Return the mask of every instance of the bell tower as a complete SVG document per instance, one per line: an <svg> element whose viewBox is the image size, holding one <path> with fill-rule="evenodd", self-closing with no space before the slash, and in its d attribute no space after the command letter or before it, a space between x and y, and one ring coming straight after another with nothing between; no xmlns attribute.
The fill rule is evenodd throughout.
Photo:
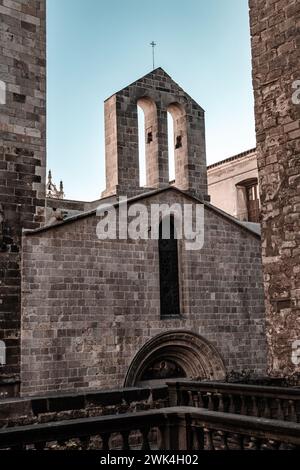
<svg viewBox="0 0 300 470"><path fill-rule="evenodd" d="M204 111L191 97L180 88L162 68L158 68L142 78L110 97L105 103L105 133L106 155L106 189L102 196L123 195L132 196L148 189L165 187L169 185L168 156L168 139L167 112L171 113L174 123L175 168L176 178L174 185L182 190L190 192L202 198L207 198L207 180ZM145 135L147 188L139 188L139 174L138 117L137 108L138 104L143 110L145 115Z"/></svg>

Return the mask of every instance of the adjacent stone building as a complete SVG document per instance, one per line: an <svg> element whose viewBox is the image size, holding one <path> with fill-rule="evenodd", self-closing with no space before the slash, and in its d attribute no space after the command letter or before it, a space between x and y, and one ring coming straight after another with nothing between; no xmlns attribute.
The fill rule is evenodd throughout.
<svg viewBox="0 0 300 470"><path fill-rule="evenodd" d="M299 32L300 18L300 2L296 0L249 0L252 43L253 80L254 91L257 141L257 153L262 214L262 238L268 345L270 374L278 376L296 376L300 371L300 89L300 36Z"/></svg>
<svg viewBox="0 0 300 470"><path fill-rule="evenodd" d="M257 158L256 149L252 149L208 166L208 190L212 204L223 210L227 213L242 221L247 221L255 223L260 223L260 208L258 179Z"/></svg>
<svg viewBox="0 0 300 470"><path fill-rule="evenodd" d="M20 353L21 278L20 270L21 234L22 228L32 229L40 226L44 221L45 172L46 164L45 144L46 120L46 45L45 0L0 0L0 35L1 39L0 58L0 86L1 90L0 109L0 339L6 350L6 365L0 365L0 385L7 382L16 383L19 377Z"/></svg>

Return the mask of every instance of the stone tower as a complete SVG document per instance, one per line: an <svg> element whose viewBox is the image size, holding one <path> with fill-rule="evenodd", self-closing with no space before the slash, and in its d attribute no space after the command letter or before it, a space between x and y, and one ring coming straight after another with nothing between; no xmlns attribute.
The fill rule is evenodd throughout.
<svg viewBox="0 0 300 470"><path fill-rule="evenodd" d="M22 228L37 228L44 220L45 175L46 159L46 25L46 0L0 0L1 43L0 58L0 85L1 89L0 110L0 282L0 339L4 342L6 349L6 365L0 367L0 382L11 381L13 377L17 379L19 371L20 293L20 249Z"/></svg>
<svg viewBox="0 0 300 470"><path fill-rule="evenodd" d="M112 96L105 103L106 180L106 190L102 196L122 195L132 196L146 189L161 188L169 185L167 112L171 112L174 122L175 168L176 177L175 186L182 190L191 192L201 197L207 197L207 183L204 110L186 93L179 87L163 69L158 68ZM138 114L137 109L138 104L143 110L145 115L146 176L147 180L147 188L139 188Z"/></svg>
<svg viewBox="0 0 300 470"><path fill-rule="evenodd" d="M255 103L258 166L260 182L262 214L262 238L268 343L269 349L269 374L280 376L299 376L300 370L300 185L300 48L299 34L300 6L299 0L249 0L252 44L253 80Z"/></svg>

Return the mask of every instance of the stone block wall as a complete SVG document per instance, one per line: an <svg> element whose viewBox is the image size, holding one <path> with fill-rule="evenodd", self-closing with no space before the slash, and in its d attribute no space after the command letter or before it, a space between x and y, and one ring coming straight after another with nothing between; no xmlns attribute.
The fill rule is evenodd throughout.
<svg viewBox="0 0 300 470"><path fill-rule="evenodd" d="M0 380L17 375L19 371L20 355L19 341L20 337L20 257L22 228L36 228L44 221L44 202L46 157L45 153L46 137L46 112L45 108L46 92L46 49L45 0L0 0L0 83L2 88L0 108L0 339L5 342L7 349L7 366L0 366Z"/></svg>
<svg viewBox="0 0 300 470"><path fill-rule="evenodd" d="M147 342L162 332L177 330L191 331L200 335L216 347L223 358L228 372L250 370L258 374L264 374L266 351L260 238L216 211L207 205L205 211L205 243L202 251L186 251L183 241L179 243L181 317L160 319L159 254L157 240L98 240L95 230L100 219L94 215L79 218L75 221L24 236L23 245L22 290L23 299L22 320L22 395L33 395L55 391L95 388L122 387L128 370L135 356ZM191 203L191 199L174 189L169 189L139 201L148 205L152 203Z"/></svg>
<svg viewBox="0 0 300 470"><path fill-rule="evenodd" d="M300 12L300 2L296 0L249 0L252 43L253 82L254 90L257 144L257 150L262 212L262 247L266 304L267 331L270 374L280 376L291 376L300 373L300 147Z"/></svg>

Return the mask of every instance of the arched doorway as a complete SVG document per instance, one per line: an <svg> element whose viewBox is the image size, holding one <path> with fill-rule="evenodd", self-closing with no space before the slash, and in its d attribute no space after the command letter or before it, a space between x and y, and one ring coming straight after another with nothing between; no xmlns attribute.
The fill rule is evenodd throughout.
<svg viewBox="0 0 300 470"><path fill-rule="evenodd" d="M136 355L133 360L129 368L125 381L125 387L136 386L143 384L151 384L177 378L183 379L185 378L190 379L224 380L226 377L226 371L223 359L215 347L202 337L194 333L186 331L173 331L160 334L146 343Z"/></svg>

